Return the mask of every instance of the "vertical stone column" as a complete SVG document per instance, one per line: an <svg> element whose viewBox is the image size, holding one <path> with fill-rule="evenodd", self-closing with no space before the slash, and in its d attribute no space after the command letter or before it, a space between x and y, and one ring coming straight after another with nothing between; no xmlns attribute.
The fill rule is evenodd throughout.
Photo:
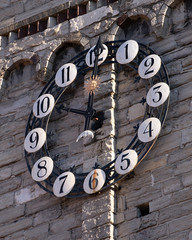
<svg viewBox="0 0 192 240"><path fill-rule="evenodd" d="M0 50L5 47L6 47L7 43L8 45L8 40L6 36L0 36Z"/></svg>
<svg viewBox="0 0 192 240"><path fill-rule="evenodd" d="M57 23L57 19L54 17L49 17L48 20L47 24L47 28L49 28L54 27Z"/></svg>
<svg viewBox="0 0 192 240"><path fill-rule="evenodd" d="M101 66L99 76L101 80L100 89L96 92L94 102L94 108L98 111L103 111L105 119L101 128L97 129L95 132L95 137L94 141L86 145L84 149L84 157L83 172L90 172L93 168L96 163L101 167L114 159L115 145L114 136L115 138L115 127L114 114L115 104L114 100L115 88L115 77L112 73L112 65ZM115 204L114 191L110 189L89 196L86 198L82 207L82 240L93 239L114 239L114 206Z"/></svg>
<svg viewBox="0 0 192 240"><path fill-rule="evenodd" d="M18 37L16 32L9 32L8 41L10 43L14 42Z"/></svg>

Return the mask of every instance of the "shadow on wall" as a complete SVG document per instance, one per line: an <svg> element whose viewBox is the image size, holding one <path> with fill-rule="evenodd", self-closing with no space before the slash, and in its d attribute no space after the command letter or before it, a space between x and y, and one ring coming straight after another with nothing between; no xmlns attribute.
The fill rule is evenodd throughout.
<svg viewBox="0 0 192 240"><path fill-rule="evenodd" d="M23 93L25 88L25 86L27 90L27 86L35 84L33 83L35 82L30 80L34 79L33 80L35 79L35 66L31 61L27 59L23 59L13 64L9 69L5 71L4 75L2 76L0 90L0 101L4 99L8 99L10 98L17 97Z"/></svg>
<svg viewBox="0 0 192 240"><path fill-rule="evenodd" d="M121 39L125 39L127 40L132 39L144 44L148 44L151 42L155 41L156 37L155 33L154 33L149 19L145 16L135 16L132 18L126 18L126 19L120 26L119 30L116 35L116 40Z"/></svg>

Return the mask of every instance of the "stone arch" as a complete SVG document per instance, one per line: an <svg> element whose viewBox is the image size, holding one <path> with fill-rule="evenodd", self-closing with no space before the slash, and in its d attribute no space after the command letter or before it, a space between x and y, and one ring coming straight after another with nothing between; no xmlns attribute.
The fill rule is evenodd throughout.
<svg viewBox="0 0 192 240"><path fill-rule="evenodd" d="M117 24L120 26L116 28L115 40L132 39L133 39L139 42L147 44L150 42L151 38L156 38L155 33L150 20L147 16L143 15L135 15L130 17L129 18L127 14L125 15L123 15L119 20L118 18Z"/></svg>
<svg viewBox="0 0 192 240"><path fill-rule="evenodd" d="M49 54L47 54L46 59L44 63L44 68L42 68L39 72L42 76L40 77L46 81L57 71L59 67L66 63L78 53L83 50L84 50L84 46L79 42L81 41L71 41L68 40L60 42L59 43L56 47L55 46Z"/></svg>
<svg viewBox="0 0 192 240"><path fill-rule="evenodd" d="M169 29L171 32L172 33L176 33L180 31L183 31L184 28L188 28L191 29L192 21L192 1L190 0L184 0L180 1L176 1L170 6L170 10L169 12L170 18Z"/></svg>
<svg viewBox="0 0 192 240"><path fill-rule="evenodd" d="M38 55L31 52L27 52L23 53L19 56L11 59L7 61L1 69L0 74L1 74L0 79L0 99L5 95L7 87L7 81L10 75L13 70L18 70L21 68L22 68L27 65L33 65L35 70L35 68L39 61L40 60Z"/></svg>
<svg viewBox="0 0 192 240"><path fill-rule="evenodd" d="M176 5L181 1L177 0L165 0L167 1L162 1L155 4L154 4L152 8L146 7L148 6L134 8L130 10L129 10L118 19L119 23L117 24L121 25L127 18L134 19L139 17L143 19L148 19L149 22L150 20L151 26L152 28L157 37L161 37L164 36L168 26L167 27L167 22L171 8Z"/></svg>

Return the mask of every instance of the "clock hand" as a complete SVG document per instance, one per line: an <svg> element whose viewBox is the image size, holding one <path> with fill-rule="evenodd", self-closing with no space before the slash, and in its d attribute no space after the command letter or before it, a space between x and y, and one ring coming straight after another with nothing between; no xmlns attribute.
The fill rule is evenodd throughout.
<svg viewBox="0 0 192 240"><path fill-rule="evenodd" d="M87 115L85 116L86 118L85 120L84 131L89 129L90 122L91 118L93 115L95 111L94 112L92 105L93 107L93 103L94 93L91 91L89 94L89 96L87 109L86 113L87 111Z"/></svg>
<svg viewBox="0 0 192 240"><path fill-rule="evenodd" d="M104 48L102 42L101 44L101 39L99 36L99 38L96 45L94 49L95 58L94 63L93 71L92 75L92 79L96 77L98 73L98 69L99 55L103 52Z"/></svg>
<svg viewBox="0 0 192 240"><path fill-rule="evenodd" d="M101 39L100 36L95 47L93 51L94 51L95 56L94 65L93 69L92 76L87 84L86 89L89 93L88 103L87 108L87 113L85 121L84 131L88 130L89 128L91 118L95 112L93 109L94 92L98 86L100 82L100 80L97 75L98 73L98 66L99 56L102 52L104 48L101 42Z"/></svg>
<svg viewBox="0 0 192 240"><path fill-rule="evenodd" d="M95 113L96 112L93 108L92 111L88 111L88 110L85 111L73 108L65 107L63 104L61 105L60 106L56 108L59 113L61 113L63 111L75 113L81 115L83 115L85 117L88 115L90 115L91 118Z"/></svg>

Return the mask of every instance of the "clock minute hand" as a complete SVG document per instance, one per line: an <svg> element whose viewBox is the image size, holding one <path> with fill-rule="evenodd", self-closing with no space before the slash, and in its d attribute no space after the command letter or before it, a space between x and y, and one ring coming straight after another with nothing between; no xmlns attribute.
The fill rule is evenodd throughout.
<svg viewBox="0 0 192 240"><path fill-rule="evenodd" d="M94 93L94 89L91 88L89 94L87 109L87 114L85 122L84 131L88 130L89 128L91 118L95 112L93 108ZM98 70L98 66L99 56L103 50L104 49L102 43L101 44L101 39L100 36L95 47L93 51L94 51L94 53L95 57L93 70L91 79L94 80L97 76Z"/></svg>
<svg viewBox="0 0 192 240"><path fill-rule="evenodd" d="M99 55L103 52L104 48L102 42L101 44L101 39L100 36L95 47L93 51L94 51L95 58L94 63L93 72L92 74L92 78L95 78L96 77L98 73L98 69Z"/></svg>
<svg viewBox="0 0 192 240"><path fill-rule="evenodd" d="M88 104L86 112L85 120L84 131L89 129L90 121L92 117L95 112L95 110L93 108L93 103L94 93L91 91L89 94Z"/></svg>

